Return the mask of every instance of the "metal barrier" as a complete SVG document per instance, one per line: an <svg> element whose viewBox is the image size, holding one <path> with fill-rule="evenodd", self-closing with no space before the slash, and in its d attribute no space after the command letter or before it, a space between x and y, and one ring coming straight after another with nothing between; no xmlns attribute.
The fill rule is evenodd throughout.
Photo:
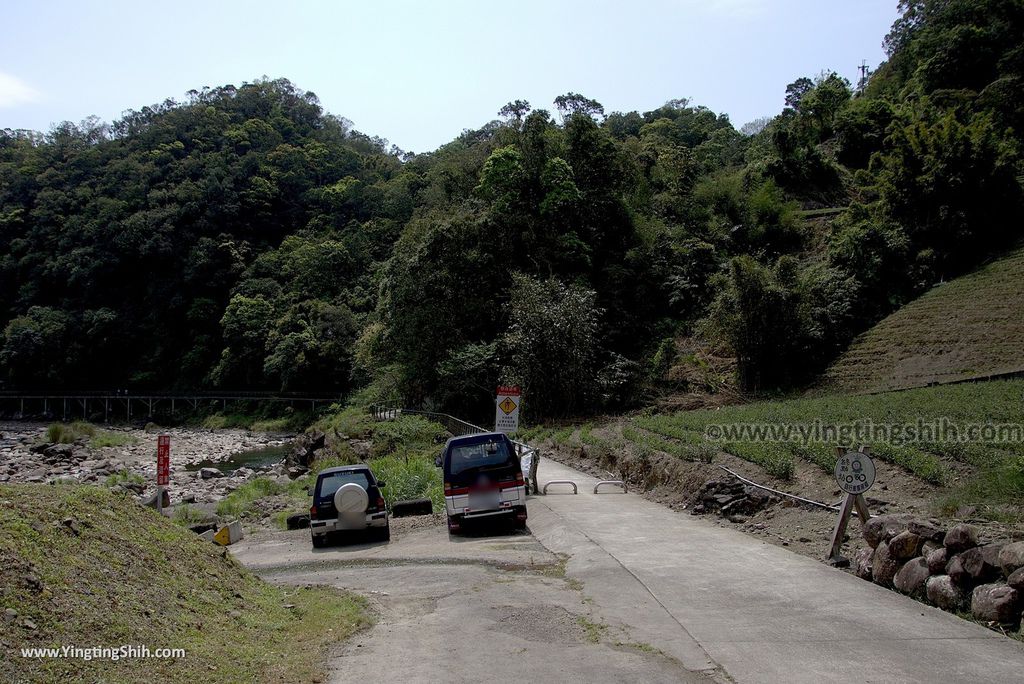
<svg viewBox="0 0 1024 684"><path fill-rule="evenodd" d="M604 480L596 483L593 491L596 495L600 486L605 485L609 485L620 486L625 494L628 492L627 486L625 482L620 480Z"/></svg>
<svg viewBox="0 0 1024 684"><path fill-rule="evenodd" d="M578 489L577 485L574 481L568 480L553 480L546 483L543 488L543 494L547 495L547 490L550 485L555 484L567 484L573 486L573 494L578 494Z"/></svg>

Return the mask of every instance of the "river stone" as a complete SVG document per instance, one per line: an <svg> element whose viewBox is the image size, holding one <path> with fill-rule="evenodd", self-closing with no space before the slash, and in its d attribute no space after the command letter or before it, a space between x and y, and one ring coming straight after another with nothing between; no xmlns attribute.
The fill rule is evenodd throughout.
<svg viewBox="0 0 1024 684"><path fill-rule="evenodd" d="M912 517L905 514L888 514L872 517L863 527L863 535L865 539L872 548L876 548L881 542L890 540L905 529Z"/></svg>
<svg viewBox="0 0 1024 684"><path fill-rule="evenodd" d="M978 531L976 527L968 524L961 523L956 525L947 532L943 540L943 545L953 554L959 553L973 547L977 546L978 542Z"/></svg>
<svg viewBox="0 0 1024 684"><path fill-rule="evenodd" d="M998 562L1004 574L1008 576L1020 568L1024 567L1024 540L1004 545L998 554Z"/></svg>
<svg viewBox="0 0 1024 684"><path fill-rule="evenodd" d="M974 617L980 620L1012 625L1017 623L1021 617L1021 594L1016 590L1004 584L983 584L974 589L971 599L971 611Z"/></svg>
<svg viewBox="0 0 1024 684"><path fill-rule="evenodd" d="M926 583L926 594L929 601L941 609L954 612L963 606L965 597L959 587L955 585L949 575L937 575L929 578Z"/></svg>
<svg viewBox="0 0 1024 684"><path fill-rule="evenodd" d="M964 588L969 588L969 578L961 563L959 555L954 555L946 565L946 573L957 586Z"/></svg>
<svg viewBox="0 0 1024 684"><path fill-rule="evenodd" d="M948 560L948 551L943 547L934 550L927 554L926 559L930 574L935 575L939 575L944 573Z"/></svg>
<svg viewBox="0 0 1024 684"><path fill-rule="evenodd" d="M204 480L223 477L224 473L216 468L208 467L204 467L199 470L199 477Z"/></svg>
<svg viewBox="0 0 1024 684"><path fill-rule="evenodd" d="M1009 586L1024 594L1024 566L1016 570L1008 576L1007 581L1008 586Z"/></svg>
<svg viewBox="0 0 1024 684"><path fill-rule="evenodd" d="M992 544L984 546L971 548L960 554L960 562L972 585L984 584L1000 578L1000 570L998 561L1001 544Z"/></svg>
<svg viewBox="0 0 1024 684"><path fill-rule="evenodd" d="M144 497L141 502L146 507L157 508L157 491L155 490L148 497ZM170 497L167 489L162 490L162 508L167 509L170 505Z"/></svg>
<svg viewBox="0 0 1024 684"><path fill-rule="evenodd" d="M929 569L926 560L922 557L917 557L905 563L894 577L894 587L903 593L914 596L924 595L927 581L929 577Z"/></svg>
<svg viewBox="0 0 1024 684"><path fill-rule="evenodd" d="M854 557L853 564L853 568L854 572L859 578L870 581L872 578L872 563L874 550L869 547L858 550Z"/></svg>
<svg viewBox="0 0 1024 684"><path fill-rule="evenodd" d="M909 531L905 531L898 534L888 542L890 555L897 560L907 560L916 557L920 550L922 542L921 537Z"/></svg>
<svg viewBox="0 0 1024 684"><path fill-rule="evenodd" d="M932 541L938 543L942 543L946 532L937 520L932 519L926 520L917 519L910 522L907 529L927 541Z"/></svg>
<svg viewBox="0 0 1024 684"><path fill-rule="evenodd" d="M890 554L888 544L882 540L875 549L872 561L872 580L876 583L885 586L891 586L894 578L900 567L899 561L893 558Z"/></svg>

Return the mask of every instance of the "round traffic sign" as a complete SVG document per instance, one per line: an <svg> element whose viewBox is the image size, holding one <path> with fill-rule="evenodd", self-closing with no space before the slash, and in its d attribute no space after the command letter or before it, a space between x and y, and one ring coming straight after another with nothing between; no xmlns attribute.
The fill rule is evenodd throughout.
<svg viewBox="0 0 1024 684"><path fill-rule="evenodd" d="M849 452L840 456L835 466L834 473L837 483L842 490L851 494L862 494L871 487L875 479L875 467L871 458L866 454L859 452Z"/></svg>

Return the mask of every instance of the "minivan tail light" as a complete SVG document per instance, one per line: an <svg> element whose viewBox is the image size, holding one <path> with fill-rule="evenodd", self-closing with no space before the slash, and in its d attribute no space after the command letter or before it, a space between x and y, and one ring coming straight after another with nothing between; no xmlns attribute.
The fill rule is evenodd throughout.
<svg viewBox="0 0 1024 684"><path fill-rule="evenodd" d="M524 476L522 472L523 471L518 471L516 477L516 485L519 486L523 486L525 485Z"/></svg>
<svg viewBox="0 0 1024 684"><path fill-rule="evenodd" d="M450 482L444 482L444 491L445 495L451 495L452 486Z"/></svg>

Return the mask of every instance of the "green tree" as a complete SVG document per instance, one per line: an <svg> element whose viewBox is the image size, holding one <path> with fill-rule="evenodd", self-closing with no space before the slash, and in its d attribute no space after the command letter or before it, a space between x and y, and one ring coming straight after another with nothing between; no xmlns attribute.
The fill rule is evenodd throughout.
<svg viewBox="0 0 1024 684"><path fill-rule="evenodd" d="M512 296L509 303L509 327L502 339L503 379L522 385L527 409L534 418L565 416L586 410L594 392L595 365L599 351L598 323L601 312L596 308L594 291L575 285L567 285L555 279L541 281L522 274L514 274L512 281Z"/></svg>

